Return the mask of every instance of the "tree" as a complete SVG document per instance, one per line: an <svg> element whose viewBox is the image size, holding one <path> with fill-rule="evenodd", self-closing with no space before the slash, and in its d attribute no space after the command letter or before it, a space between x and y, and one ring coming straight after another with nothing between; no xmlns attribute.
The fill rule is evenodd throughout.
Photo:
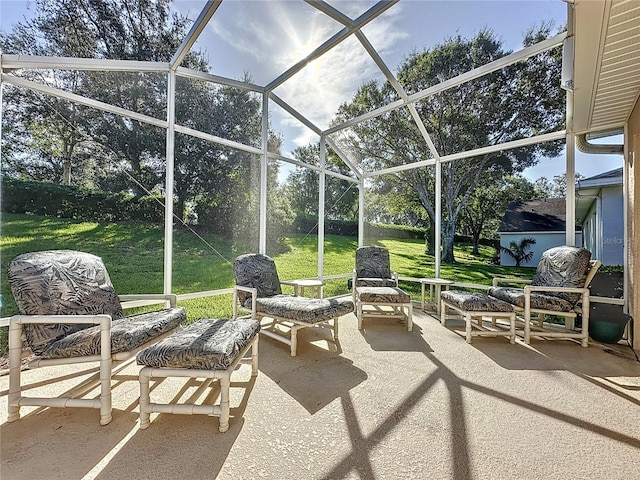
<svg viewBox="0 0 640 480"><path fill-rule="evenodd" d="M505 253L513 259L516 263L516 267L520 267L522 262L528 262L533 258L534 252L531 251L527 252L530 247L536 243L536 239L529 237L524 237L519 242L511 241L509 248L500 246L500 250Z"/></svg>
<svg viewBox="0 0 640 480"><path fill-rule="evenodd" d="M112 191L130 191L139 196L164 190L166 137L164 129L126 118L26 91L11 89L14 96L7 99L17 124L8 135L12 174L58 182L64 177L70 181L72 172L85 172L84 166L101 165L91 175L92 186ZM16 26L12 33L0 37L2 51L7 53L168 62L183 41L190 22L187 18L169 13L169 0L36 0L37 14L35 18ZM255 205L259 198L253 170L261 165L252 154L181 134L175 134L175 177L176 215L182 219L188 210L201 212L200 221L208 221L221 232L243 231L245 236L249 233L247 225L257 223ZM183 78L176 81L176 119L179 124L252 146L260 146L262 128L261 103L255 95L241 90ZM27 71L29 78L78 94L159 119L166 118L167 94L167 75L163 73L99 72L69 72L53 70L42 73ZM181 66L202 71L208 70L203 54L197 51L188 53ZM269 151L279 153L280 140L272 133L269 139ZM269 176L270 186L277 181L277 164L271 164Z"/></svg>
<svg viewBox="0 0 640 480"><path fill-rule="evenodd" d="M561 64L560 49L555 49L525 61L418 101L415 106L439 154L446 155L558 130L563 123L564 94L559 86ZM562 147L558 141L442 163L443 197L442 210L443 262L454 262L453 247L455 228L462 211L484 175L513 175L536 163L541 156L556 156ZM470 40L458 36L447 39L444 43L421 53L412 53L400 67L397 77L407 93L412 94L509 54L490 30L484 30ZM399 109L355 125L352 134L343 134L341 140L349 151L360 151L361 166L368 169L382 168L431 159L430 154L408 111ZM430 166L373 178L379 189L388 184L388 191L415 199L426 211L433 224L435 220L434 167ZM352 101L341 106L336 122L357 116L396 100L398 95L388 81L380 86L374 81L360 87ZM529 46L549 36L551 27L544 25L525 36L524 45Z"/></svg>
<svg viewBox="0 0 640 480"><path fill-rule="evenodd" d="M308 168L296 167L289 175L286 181L286 191L292 207L296 214L308 217L318 217L319 173ZM351 182L333 177L327 175L325 185L325 218L336 220L356 220L358 212L358 191ZM318 166L320 162L320 145L316 143L296 148L293 152L294 158L305 163ZM340 158L331 149L327 149L326 165L333 170L346 175L350 173Z"/></svg>
<svg viewBox="0 0 640 480"><path fill-rule="evenodd" d="M0 44L6 53L97 58L129 60L168 61L181 43L187 31L188 22L187 18L169 15L169 0L36 0L37 14L33 19L17 25L12 33L0 36ZM165 134L161 129L122 117L72 105L66 101L26 92L26 97L34 97L29 107L17 111L27 122L28 131L46 131L50 140L50 149L42 152L41 158L61 158L64 162L65 181L70 184L71 165L80 161L75 156L81 143L98 142L117 158L127 160L129 172L137 181L128 181L128 188L141 194L154 188L162 179L164 172L161 166L164 151ZM69 91L157 118L166 116L166 76L155 73L130 73L68 72L55 71L26 73L29 78ZM182 65L203 70L207 69L201 53L189 53Z"/></svg>
<svg viewBox="0 0 640 480"><path fill-rule="evenodd" d="M479 254L479 246L481 235L487 238L494 238L497 234L497 230L508 205L512 201L520 199L524 200L536 198L536 192L533 184L526 179L521 177L495 175L484 177L472 194L462 210L460 225L463 232L472 236L473 246L472 254Z"/></svg>
<svg viewBox="0 0 640 480"><path fill-rule="evenodd" d="M534 183L536 189L540 198L562 198L566 197L567 190L566 179L566 174L555 175L551 181L546 177L539 177ZM577 172L575 175L575 180L577 181L584 177Z"/></svg>

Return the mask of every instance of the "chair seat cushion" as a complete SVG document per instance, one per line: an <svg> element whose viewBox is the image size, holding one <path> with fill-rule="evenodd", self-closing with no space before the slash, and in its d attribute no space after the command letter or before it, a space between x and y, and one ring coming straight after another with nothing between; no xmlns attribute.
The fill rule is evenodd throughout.
<svg viewBox="0 0 640 480"><path fill-rule="evenodd" d="M371 287L367 286L365 287L357 287L356 292L360 301L366 303L394 303L403 304L408 303L412 300L409 295L401 289L397 287Z"/></svg>
<svg viewBox="0 0 640 480"><path fill-rule="evenodd" d="M356 278L356 287L397 287L396 281L392 278Z"/></svg>
<svg viewBox="0 0 640 480"><path fill-rule="evenodd" d="M513 312L513 306L507 302L494 298L482 293L453 290L441 292L441 299L463 311L470 312Z"/></svg>
<svg viewBox="0 0 640 480"><path fill-rule="evenodd" d="M532 293L530 303L531 309L537 309L562 312L567 312L572 310L574 305L563 298L536 293ZM490 296L507 302L520 308L524 309L525 299L524 289L508 287L492 287L487 291Z"/></svg>
<svg viewBox="0 0 640 480"><path fill-rule="evenodd" d="M112 321L111 336L111 344L112 354L134 350L157 337L175 328L186 320L186 312L184 308L179 307L133 315ZM100 327L96 325L68 335L54 342L40 355L44 358L65 358L100 354Z"/></svg>
<svg viewBox="0 0 640 480"><path fill-rule="evenodd" d="M201 319L182 330L139 352L136 358L137 364L157 368L180 368L210 370L226 370L238 356L240 352L259 332L261 326L257 320L249 319L226 320L218 319Z"/></svg>
<svg viewBox="0 0 640 480"><path fill-rule="evenodd" d="M354 306L352 301L346 298L330 299L312 299L303 297L288 295L274 295L276 296L265 298L258 298L256 301L256 308L258 313L267 316L272 315L278 317L297 321L312 324L336 318L354 311ZM250 309L250 300L247 305Z"/></svg>

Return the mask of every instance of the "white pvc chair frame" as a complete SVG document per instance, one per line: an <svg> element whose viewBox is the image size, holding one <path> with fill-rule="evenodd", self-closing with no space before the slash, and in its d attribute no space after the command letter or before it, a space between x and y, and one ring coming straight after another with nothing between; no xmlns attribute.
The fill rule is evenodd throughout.
<svg viewBox="0 0 640 480"><path fill-rule="evenodd" d="M323 328L331 330L334 343L338 341L339 330L338 325L338 317L331 319L314 323L312 324L268 314L262 314L256 310L257 289L238 285L235 285L233 292L233 319L238 318L238 308L249 311L239 303L238 294L238 290L247 292L252 295L251 313L250 317L261 321L261 328L260 333L290 346L290 356L297 356L297 334L299 330L306 328ZM290 339L276 331L278 325L282 326L290 330ZM271 323L266 324L262 324L263 319L272 319ZM289 284L281 281L280 284Z"/></svg>
<svg viewBox="0 0 640 480"><path fill-rule="evenodd" d="M24 406L33 406L67 408L92 408L100 410L100 425L107 425L112 419L111 377L114 366L132 357L139 351L173 333L174 329L133 350L111 354L111 329L112 319L110 315L16 315L10 318L9 331L9 366L8 423L20 419L20 408ZM100 362L99 373L100 394L98 398L91 399L71 397L28 397L22 395L21 370L23 343L23 324L51 324L53 323L74 324L89 324L100 325L100 355L49 359L37 358L28 364L30 368L65 365L94 362ZM121 301L151 300L156 301L167 300L171 307L176 307L177 296L173 294L157 294L139 295L119 295ZM74 389L75 394L86 393L96 385L96 376L92 376Z"/></svg>
<svg viewBox="0 0 640 480"><path fill-rule="evenodd" d="M511 283L524 284L525 303L524 308L513 305L515 311L523 313L524 329L518 332L523 334L525 343L530 344L531 337L566 338L579 340L582 347L588 347L589 332L590 296L589 286L595 275L602 264L601 260L592 260L590 264L590 269L585 280L584 288L568 287L536 286L531 285L532 280L528 280L508 278L494 278L492 284L497 287L500 283L506 284ZM571 311L564 312L542 309L531 308L531 296L532 292L552 292L577 293L581 295L581 299ZM552 327L544 326L544 315L553 315L565 317L565 329L559 329ZM575 320L578 314L582 314L582 324L580 332L573 331ZM537 320L537 325L532 325L532 320Z"/></svg>

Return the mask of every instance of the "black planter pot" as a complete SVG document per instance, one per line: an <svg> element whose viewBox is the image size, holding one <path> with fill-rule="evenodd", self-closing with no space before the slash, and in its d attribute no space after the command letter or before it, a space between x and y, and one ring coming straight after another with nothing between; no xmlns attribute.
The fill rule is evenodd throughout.
<svg viewBox="0 0 640 480"><path fill-rule="evenodd" d="M622 312L622 306L605 304L601 304L591 308L589 323L589 335L593 340L604 343L618 343L622 338L627 324L631 317Z"/></svg>
<svg viewBox="0 0 640 480"><path fill-rule="evenodd" d="M593 340L605 343L616 343L623 337L626 326L631 317L624 313L622 305L615 305L599 303L591 303L589 323L589 335ZM624 272L598 272L591 283L590 290L591 296L596 296L614 298L622 298L624 290Z"/></svg>

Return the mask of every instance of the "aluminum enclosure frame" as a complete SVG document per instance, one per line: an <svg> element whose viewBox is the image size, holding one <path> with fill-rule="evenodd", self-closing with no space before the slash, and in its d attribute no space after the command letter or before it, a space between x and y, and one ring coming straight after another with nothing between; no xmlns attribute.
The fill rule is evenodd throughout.
<svg viewBox="0 0 640 480"><path fill-rule="evenodd" d="M567 100L567 129L533 137L444 156L440 155L415 107L415 102L472 80L561 45L568 34L563 33L409 96L360 29L394 6L398 0L380 1L354 20L350 18L324 1L305 0L308 4L342 24L343 28L306 57L263 86L184 68L179 65L220 5L223 0L209 0L169 63L14 55L0 55L0 98L5 84L29 89L166 129L166 141L164 293L172 292L173 212L173 172L175 132L181 133L261 156L259 253L266 253L267 165L269 158L317 171L319 175L318 276L323 278L324 241L324 188L327 175L355 183L359 188L359 224L358 245L363 246L364 214L364 186L367 178L432 165L436 167L436 188L435 248L439 252L441 245L441 169L442 163L493 152L566 138L568 145L572 144L570 99ZM351 36L355 36L399 95L399 100L330 128L323 130L272 92L310 63ZM180 125L175 122L175 77L189 78L239 88L262 95L262 144L259 149ZM124 72L159 72L167 74L167 114L165 120L155 118L21 78L10 72L23 69L45 69ZM329 135L406 105L433 159L370 172L364 171L342 151ZM267 151L269 101L272 101L320 137L320 165L316 166ZM331 148L349 168L353 176L344 175L326 169L326 148ZM574 244L573 229L567 229L567 244ZM440 257L436 255L435 263L436 277L440 275ZM573 191L575 185L567 178L568 191ZM572 162L568 157L568 178Z"/></svg>

